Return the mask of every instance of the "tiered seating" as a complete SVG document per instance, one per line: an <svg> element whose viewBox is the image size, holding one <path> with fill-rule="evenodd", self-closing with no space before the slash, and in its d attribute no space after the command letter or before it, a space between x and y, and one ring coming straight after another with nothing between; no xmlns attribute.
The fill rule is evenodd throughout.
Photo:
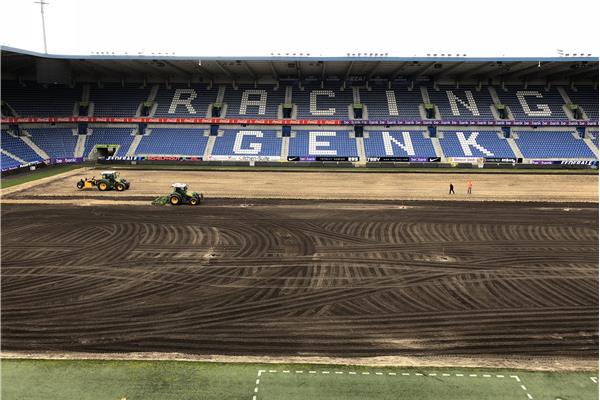
<svg viewBox="0 0 600 400"><path fill-rule="evenodd" d="M510 147L506 139L499 137L497 131L443 131L443 137L439 141L445 156L450 157L515 157L514 153Z"/></svg>
<svg viewBox="0 0 600 400"><path fill-rule="evenodd" d="M1 164L0 169L2 170L9 169L20 166L20 163L16 160L11 157L8 156L3 153L0 153L1 155Z"/></svg>
<svg viewBox="0 0 600 400"><path fill-rule="evenodd" d="M237 129L224 130L224 135L220 137L216 137L215 143L211 155L226 156L279 156L281 152L281 145L282 139L277 136L277 132L273 130L267 130L247 129L243 130Z"/></svg>
<svg viewBox="0 0 600 400"><path fill-rule="evenodd" d="M57 117L72 116L75 103L80 100L82 92L80 85L73 88L63 85L49 85L45 88L42 86L32 82L26 82L25 88L15 81L2 81L2 100L6 101L21 117Z"/></svg>
<svg viewBox="0 0 600 400"><path fill-rule="evenodd" d="M562 109L564 102L560 94L554 86L547 92L543 86L530 86L526 90L521 86L506 86L507 92L500 88L495 89L502 103L509 106L515 119L520 120L567 120L567 117Z"/></svg>
<svg viewBox="0 0 600 400"><path fill-rule="evenodd" d="M373 84L370 91L364 88L360 88L360 97L361 103L367 105L369 119L420 119L419 106L422 102L422 99L419 87L415 86L412 91L409 91L407 86L393 86L389 90L387 85L379 84Z"/></svg>
<svg viewBox="0 0 600 400"><path fill-rule="evenodd" d="M330 83L321 88L320 85L312 84L306 84L303 91L294 86L292 97L294 103L298 105L298 119L349 119L348 105L353 104L353 98L352 89L349 87L341 91L342 82L334 84Z"/></svg>
<svg viewBox="0 0 600 400"><path fill-rule="evenodd" d="M193 128L152 128L150 135L142 137L136 151L136 155L171 155L194 156L203 156L208 139L204 134L204 130Z"/></svg>
<svg viewBox="0 0 600 400"><path fill-rule="evenodd" d="M119 117L135 117L139 104L147 100L150 89L149 87L141 88L139 84L128 84L123 87L120 84L108 83L103 85L104 87L99 89L97 85L90 85L90 101L94 102L94 116Z"/></svg>
<svg viewBox="0 0 600 400"><path fill-rule="evenodd" d="M32 141L41 148L52 158L59 158L74 157L74 151L77 141L77 136L72 134L72 128L31 128L26 130L31 134Z"/></svg>
<svg viewBox="0 0 600 400"><path fill-rule="evenodd" d="M28 162L42 161L42 159L35 151L19 138L11 136L6 130L2 130L1 135L1 147L5 150L24 160Z"/></svg>
<svg viewBox="0 0 600 400"><path fill-rule="evenodd" d="M225 92L224 101L227 105L226 118L269 118L276 119L278 115L278 106L284 103L285 95L285 86L280 86L278 90L274 90L274 85L257 85L257 88L252 85L239 85L237 90L230 86L228 86Z"/></svg>
<svg viewBox="0 0 600 400"><path fill-rule="evenodd" d="M595 90L590 86L577 86L577 92L567 88L567 92L572 102L579 105L586 113L589 119L594 120L598 120L599 116L599 112L598 101L599 93L597 89Z"/></svg>
<svg viewBox="0 0 600 400"><path fill-rule="evenodd" d="M457 90L456 86L450 85L438 85L439 90L435 90L432 86L428 88L430 101L438 107L442 120L493 120L494 118L489 105L494 104L487 87L483 87L478 91L476 86L461 86Z"/></svg>
<svg viewBox="0 0 600 400"><path fill-rule="evenodd" d="M538 158L542 159L561 158L595 158L595 156L582 139L576 139L570 130L560 131L529 130L517 131L518 139L514 140L525 158Z"/></svg>
<svg viewBox="0 0 600 400"><path fill-rule="evenodd" d="M351 131L323 131L297 130L294 137L290 138L288 156L342 156L347 157L358 156L355 138L351 137Z"/></svg>
<svg viewBox="0 0 600 400"><path fill-rule="evenodd" d="M209 106L216 101L218 92L218 87L214 86L209 90L206 89L206 85L193 85L189 87L186 85L172 85L171 89L166 89L161 86L158 91L155 100L157 103L157 108L154 117L189 117L202 118L206 117Z"/></svg>
<svg viewBox="0 0 600 400"><path fill-rule="evenodd" d="M92 134L87 136L85 146L84 157L88 157L90 153L95 147L96 145L101 144L111 145L116 144L120 145L117 151L114 155L117 156L125 156L131 144L133 137L131 134L133 128L92 128Z"/></svg>
<svg viewBox="0 0 600 400"><path fill-rule="evenodd" d="M365 152L367 157L383 157L387 156L406 157L410 156L425 157L435 157L436 155L431 139L424 137L424 131L403 131L397 130L391 131L368 131L368 138L364 138Z"/></svg>

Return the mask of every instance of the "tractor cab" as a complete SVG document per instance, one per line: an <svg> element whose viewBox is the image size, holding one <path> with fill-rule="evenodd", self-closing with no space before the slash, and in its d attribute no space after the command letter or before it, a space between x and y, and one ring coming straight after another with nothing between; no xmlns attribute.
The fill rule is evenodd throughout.
<svg viewBox="0 0 600 400"><path fill-rule="evenodd" d="M175 205L185 204L196 205L203 199L203 195L199 193L195 192L188 192L188 186L184 183L172 183L173 190L169 198L170 204Z"/></svg>
<svg viewBox="0 0 600 400"><path fill-rule="evenodd" d="M105 179L111 181L115 181L119 180L119 173L116 171L102 171L101 173L102 179Z"/></svg>
<svg viewBox="0 0 600 400"><path fill-rule="evenodd" d="M187 192L188 188L186 184L182 183L176 183L171 186L174 188L174 192L175 192L183 196L187 195Z"/></svg>

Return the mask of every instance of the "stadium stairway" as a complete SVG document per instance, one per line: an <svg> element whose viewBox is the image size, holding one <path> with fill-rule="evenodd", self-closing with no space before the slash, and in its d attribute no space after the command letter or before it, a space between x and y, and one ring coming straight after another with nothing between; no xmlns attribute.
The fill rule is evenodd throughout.
<svg viewBox="0 0 600 400"><path fill-rule="evenodd" d="M366 165L367 161L364 142L364 138L362 137L356 137L355 140L356 140L356 144L359 160L357 164L360 165Z"/></svg>
<svg viewBox="0 0 600 400"><path fill-rule="evenodd" d="M139 134L135 135L129 148L125 156L130 157L134 156L136 153L138 147L142 139L143 135Z"/></svg>
<svg viewBox="0 0 600 400"><path fill-rule="evenodd" d="M48 154L30 139L29 136L20 136L20 139L24 142L38 155L43 159L45 160L49 158ZM28 131L22 130L25 134L29 135Z"/></svg>
<svg viewBox="0 0 600 400"><path fill-rule="evenodd" d="M78 135L77 141L74 152L74 157L83 157L83 154L85 150L85 147L87 135Z"/></svg>
<svg viewBox="0 0 600 400"><path fill-rule="evenodd" d="M513 137L511 135L511 137L506 139L508 144L515 155L515 157L520 158L524 158L522 153L520 149L518 147Z"/></svg>
<svg viewBox="0 0 600 400"><path fill-rule="evenodd" d="M280 160L283 161L287 161L287 159L289 152L289 143L290 137L282 137L281 151L280 156Z"/></svg>
<svg viewBox="0 0 600 400"><path fill-rule="evenodd" d="M587 137L583 139L584 143L587 145L597 158L599 157L599 151L596 147L591 138Z"/></svg>
<svg viewBox="0 0 600 400"><path fill-rule="evenodd" d="M441 161L442 162L446 162L446 158L443 152L441 145L439 141L439 137L433 137L429 139L431 139L434 150L437 157L440 157ZM440 135L444 135L441 132L437 134Z"/></svg>
<svg viewBox="0 0 600 400"><path fill-rule="evenodd" d="M216 136L208 136L208 139L206 147L203 156L203 160L207 160L210 159L215 144L216 138Z"/></svg>

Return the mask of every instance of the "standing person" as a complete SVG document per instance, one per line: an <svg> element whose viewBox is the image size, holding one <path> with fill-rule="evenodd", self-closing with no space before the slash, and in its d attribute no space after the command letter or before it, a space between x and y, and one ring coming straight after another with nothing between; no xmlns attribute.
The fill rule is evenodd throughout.
<svg viewBox="0 0 600 400"><path fill-rule="evenodd" d="M454 189L454 187L452 183L450 183L449 190L449 195L451 194L455 194Z"/></svg>
<svg viewBox="0 0 600 400"><path fill-rule="evenodd" d="M468 190L467 189L467 194L472 194L472 187L473 185L471 180L469 180L467 184Z"/></svg>

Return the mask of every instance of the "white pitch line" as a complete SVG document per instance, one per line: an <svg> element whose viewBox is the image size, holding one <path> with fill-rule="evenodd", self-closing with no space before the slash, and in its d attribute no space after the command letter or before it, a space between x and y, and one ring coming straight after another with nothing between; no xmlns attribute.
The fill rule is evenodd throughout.
<svg viewBox="0 0 600 400"><path fill-rule="evenodd" d="M524 385L520 385L522 389L522 390L527 391L527 389Z"/></svg>
<svg viewBox="0 0 600 400"><path fill-rule="evenodd" d="M590 378L592 381L593 382L597 384L598 382L598 377L590 377Z"/></svg>
<svg viewBox="0 0 600 400"><path fill-rule="evenodd" d="M252 400L256 400L256 396L255 394L252 398Z"/></svg>
<svg viewBox="0 0 600 400"><path fill-rule="evenodd" d="M458 377L462 377L465 375L463 374L454 374Z"/></svg>
<svg viewBox="0 0 600 400"><path fill-rule="evenodd" d="M429 373L428 376L437 376L437 374L435 373Z"/></svg>
<svg viewBox="0 0 600 400"><path fill-rule="evenodd" d="M367 372L363 372L360 374L364 375L368 375L371 373Z"/></svg>
<svg viewBox="0 0 600 400"><path fill-rule="evenodd" d="M451 376L449 375L451 374L443 373L442 376L447 377Z"/></svg>
<svg viewBox="0 0 600 400"><path fill-rule="evenodd" d="M260 379L257 379L256 381L256 385L259 385L260 383Z"/></svg>
<svg viewBox="0 0 600 400"><path fill-rule="evenodd" d="M491 378L491 375L487 374L484 374L483 377L487 378Z"/></svg>
<svg viewBox="0 0 600 400"><path fill-rule="evenodd" d="M496 378L504 378L504 375L496 375Z"/></svg>
<svg viewBox="0 0 600 400"><path fill-rule="evenodd" d="M342 374L345 372L339 371L335 371L335 374Z"/></svg>
<svg viewBox="0 0 600 400"><path fill-rule="evenodd" d="M423 376L423 374L421 373L415 373L416 376Z"/></svg>
<svg viewBox="0 0 600 400"><path fill-rule="evenodd" d="M521 382L520 378L519 377L515 375L516 376L511 376L509 377L517 380L517 382Z"/></svg>
<svg viewBox="0 0 600 400"><path fill-rule="evenodd" d="M349 372L350 375L356 375L356 372L350 371L352 372Z"/></svg>
<svg viewBox="0 0 600 400"><path fill-rule="evenodd" d="M302 370L297 370L299 371L295 371L295 373L300 374L304 373L303 372Z"/></svg>
<svg viewBox="0 0 600 400"><path fill-rule="evenodd" d="M475 374L470 374L469 377L476 377L479 375Z"/></svg>
<svg viewBox="0 0 600 400"><path fill-rule="evenodd" d="M309 371L309 374L316 374L316 371Z"/></svg>
<svg viewBox="0 0 600 400"><path fill-rule="evenodd" d="M408 376L411 374L407 373L402 373L403 376Z"/></svg>
<svg viewBox="0 0 600 400"><path fill-rule="evenodd" d="M381 372L377 372L374 374L379 375L383 375L383 373Z"/></svg>
<svg viewBox="0 0 600 400"><path fill-rule="evenodd" d="M285 373L289 373L291 371L288 370L284 370L281 372Z"/></svg>
<svg viewBox="0 0 600 400"><path fill-rule="evenodd" d="M331 372L327 371L322 371L322 374L328 374Z"/></svg>
<svg viewBox="0 0 600 400"><path fill-rule="evenodd" d="M395 375L397 374L393 372L389 372L388 375L396 376Z"/></svg>
<svg viewBox="0 0 600 400"><path fill-rule="evenodd" d="M270 373L275 373L278 371L276 370L269 370Z"/></svg>
<svg viewBox="0 0 600 400"><path fill-rule="evenodd" d="M528 399L532 400L533 398L531 394L527 393L527 395Z"/></svg>

